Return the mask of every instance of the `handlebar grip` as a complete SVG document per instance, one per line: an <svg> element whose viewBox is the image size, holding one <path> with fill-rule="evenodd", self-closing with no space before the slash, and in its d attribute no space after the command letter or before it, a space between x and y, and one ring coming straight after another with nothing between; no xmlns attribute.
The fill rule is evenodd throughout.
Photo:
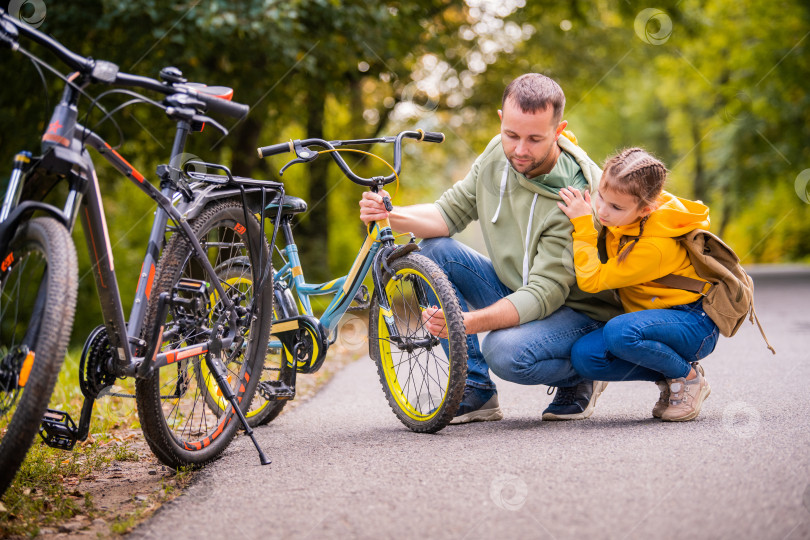
<svg viewBox="0 0 810 540"><path fill-rule="evenodd" d="M249 112L250 107L244 104L228 101L224 99L201 92L194 92L194 97L205 103L207 107L207 111L217 114L225 115L236 118L244 117Z"/></svg>
<svg viewBox="0 0 810 540"><path fill-rule="evenodd" d="M259 158L263 158L271 156L285 153L289 152L293 152L293 146L292 141L288 141L290 142L276 144L268 146L258 148L257 151Z"/></svg>
<svg viewBox="0 0 810 540"><path fill-rule="evenodd" d="M433 132L425 131L422 140L427 142L440 143L444 142L445 138L444 134L440 132Z"/></svg>

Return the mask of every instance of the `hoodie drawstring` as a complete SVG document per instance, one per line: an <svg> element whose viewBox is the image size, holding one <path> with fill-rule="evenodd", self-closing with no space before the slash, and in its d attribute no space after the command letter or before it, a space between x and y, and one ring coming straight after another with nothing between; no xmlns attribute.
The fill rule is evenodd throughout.
<svg viewBox="0 0 810 540"><path fill-rule="evenodd" d="M505 191L509 169L509 162L507 161L504 169L500 186L499 203L495 213L490 222L495 224L498 218L502 203L503 197Z"/></svg>
<svg viewBox="0 0 810 540"><path fill-rule="evenodd" d="M528 220L525 239L524 242L523 276L523 286L528 285L529 267L529 242L534 211L538 196L535 192L532 203Z"/></svg>
<svg viewBox="0 0 810 540"><path fill-rule="evenodd" d="M532 203L528 220L524 245L523 274L523 286L528 285L529 267L529 259L528 246L536 203L539 194L535 193ZM508 160L505 165L500 185L499 203L495 213L491 220L491 223L496 223L502 206L503 196L505 192L510 165Z"/></svg>

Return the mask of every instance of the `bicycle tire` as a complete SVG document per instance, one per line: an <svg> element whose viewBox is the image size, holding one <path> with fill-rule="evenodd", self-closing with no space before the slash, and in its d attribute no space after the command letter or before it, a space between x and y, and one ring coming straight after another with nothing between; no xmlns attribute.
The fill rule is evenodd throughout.
<svg viewBox="0 0 810 540"><path fill-rule="evenodd" d="M204 355L181 359L136 382L136 394L139 417L144 435L151 449L161 462L172 468L201 466L219 457L232 440L240 423L230 406L218 416L206 405L205 392L196 382L198 378L194 374L205 362ZM205 250L210 262L216 268L224 261L248 257L261 250L263 262L268 260L269 248L265 238L261 237L259 222L250 213L246 224L243 205L236 200L223 200L212 203L189 224ZM255 375L261 368L270 330L272 306L272 276L268 276L261 291L254 291L255 306L254 319L240 331L248 338L234 361L224 361L231 388L236 395L243 413L248 412L259 378ZM183 233L176 233L169 241L161 259L147 312L145 338L148 344L157 337L151 335L157 315L158 296L164 292L172 293L181 278L207 280L190 243ZM170 311L163 323L166 329L161 349L207 341L208 335L198 328L202 323L212 327L215 317L209 315L220 305L211 295L206 307L208 313L188 327L182 319L174 320ZM256 283L260 265L257 259L249 265L253 273L252 280ZM247 239L253 244L248 250ZM232 351L223 350L224 356Z"/></svg>
<svg viewBox="0 0 810 540"><path fill-rule="evenodd" d="M19 227L5 252L0 257L2 264L0 275L0 438L0 496L11 483L38 431L65 356L75 313L78 283L78 273L75 247L67 229L53 218L39 217L24 223ZM21 357L25 346L35 354Z"/></svg>
<svg viewBox="0 0 810 540"><path fill-rule="evenodd" d="M292 372L294 368L291 361L292 355L282 343L278 342L278 346L271 351L269 345L262 371L262 377L260 382L279 381L289 384L292 379ZM251 415L248 419L251 427L258 427L268 424L280 415L288 400L268 400L261 396L261 390L257 390L257 397L261 402L252 408ZM286 318L298 315L297 311L289 314L289 306L277 301L274 305L273 314L273 322L280 318ZM271 341L273 336L271 329Z"/></svg>
<svg viewBox="0 0 810 540"><path fill-rule="evenodd" d="M254 395L250 408L245 415L251 428L267 424L278 416L288 400L267 400L261 394L261 383L278 380L287 381L291 367L287 366L287 359L286 348L282 346L273 347L268 343L267 353L265 357L259 382L259 387ZM218 273L219 278L233 287L244 287L245 292L252 294L252 276L250 272L250 266L240 262L232 265L224 264L226 270ZM221 394L216 391L215 381L206 377L207 367L203 366L201 370L196 372L198 379L197 383L206 389L205 394L206 402L211 410L218 416L223 413L227 407L227 402ZM276 301L273 306L273 323L279 318L278 313L282 309ZM289 315L282 315L281 318L285 318Z"/></svg>
<svg viewBox="0 0 810 540"><path fill-rule="evenodd" d="M434 433L445 427L455 415L463 395L467 369L467 344L462 312L451 284L441 269L426 257L416 254L410 254L393 261L390 265L393 274L384 274L381 290L375 290L369 316L369 352L377 367L379 378L390 407L403 424L413 431L423 433ZM431 336L424 327L421 318L421 312L428 304L423 300L417 301L419 287L431 289L445 315L448 331L448 353L434 340L429 344L399 348L391 341L379 303L379 294L386 294L400 336L410 340L412 346L415 339L423 343Z"/></svg>

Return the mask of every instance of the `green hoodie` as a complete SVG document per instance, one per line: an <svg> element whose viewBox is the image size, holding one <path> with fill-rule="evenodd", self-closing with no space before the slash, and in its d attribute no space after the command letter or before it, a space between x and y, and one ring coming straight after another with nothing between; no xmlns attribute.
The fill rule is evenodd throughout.
<svg viewBox="0 0 810 540"><path fill-rule="evenodd" d="M564 137L559 137L559 145L563 149L553 169L547 174L529 179L511 167L503 151L500 134L494 138L473 165L468 175L445 192L436 203L452 235L462 230L472 221L479 220L490 259L501 282L514 292L506 297L517 309L521 324L548 317L564 304L597 320L605 321L621 312L609 291L597 294L584 293L577 287L573 260L572 235L573 225L557 205L559 189L569 186L596 189L600 171L584 152Z"/></svg>

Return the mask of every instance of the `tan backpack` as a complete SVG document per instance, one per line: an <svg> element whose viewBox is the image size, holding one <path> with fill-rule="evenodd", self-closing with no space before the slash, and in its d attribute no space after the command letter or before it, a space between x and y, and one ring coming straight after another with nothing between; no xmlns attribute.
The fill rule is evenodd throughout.
<svg viewBox="0 0 810 540"><path fill-rule="evenodd" d="M702 308L718 327L721 334L727 337L733 336L739 329L746 317L756 323L769 350L775 354L756 315L753 300L754 286L751 278L742 267L738 255L717 236L706 230L697 229L674 239L687 250L690 261L699 277L709 282L709 290L704 290L707 284L703 281L679 275L669 274L652 282L660 285L694 292L703 296ZM602 255L604 236L600 233L600 256Z"/></svg>

